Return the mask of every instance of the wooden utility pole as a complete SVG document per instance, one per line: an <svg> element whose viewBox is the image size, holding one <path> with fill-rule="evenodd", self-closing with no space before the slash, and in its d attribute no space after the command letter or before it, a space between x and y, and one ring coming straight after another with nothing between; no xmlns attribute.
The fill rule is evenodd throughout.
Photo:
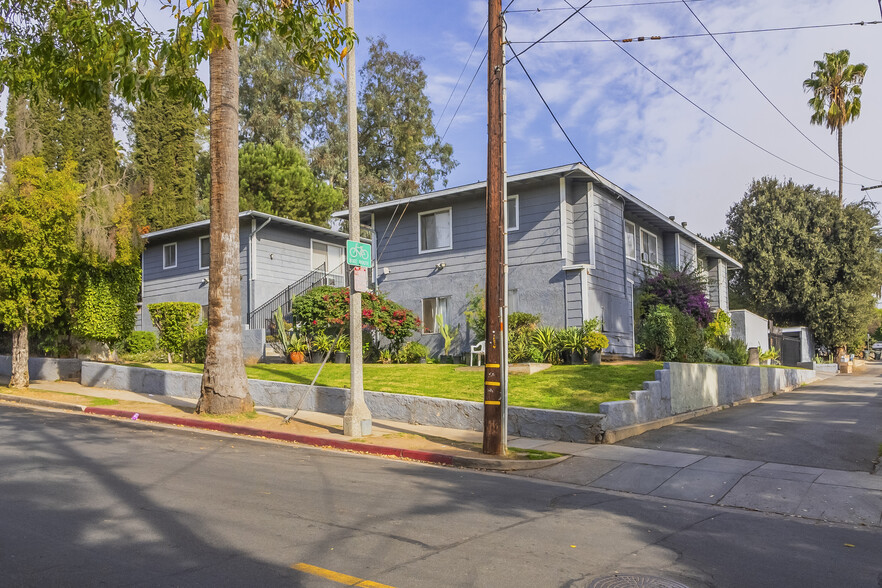
<svg viewBox="0 0 882 588"><path fill-rule="evenodd" d="M489 0L488 33L488 166L486 196L486 238L487 242L486 263L486 332L484 394L484 423L483 450L484 454L503 455L506 451L506 432L503 428L505 407L504 386L506 376L504 315L505 291L504 210L503 206L505 183L504 150L504 41L501 0Z"/></svg>

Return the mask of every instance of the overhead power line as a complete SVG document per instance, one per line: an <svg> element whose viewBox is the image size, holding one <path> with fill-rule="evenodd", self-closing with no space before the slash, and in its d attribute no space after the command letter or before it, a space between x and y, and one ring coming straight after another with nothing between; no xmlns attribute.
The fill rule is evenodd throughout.
<svg viewBox="0 0 882 588"><path fill-rule="evenodd" d="M828 153L810 138L788 117L784 113L753 80L735 60L711 32L689 5L686 0L681 0L682 3L699 24L708 34L714 42L738 70L780 116L804 138L820 152L833 161L839 163L839 160ZM876 180L879 178L872 178L843 165L844 168L856 175L865 179Z"/></svg>
<svg viewBox="0 0 882 588"><path fill-rule="evenodd" d="M593 1L589 0L577 9L567 1L570 5L574 12L566 17L565 19L543 35L536 41L531 44L519 53L515 53L515 56L519 56L528 51L535 45L543 40L566 23L572 18L578 14L584 18L588 18L581 14L581 11Z"/></svg>
<svg viewBox="0 0 882 588"><path fill-rule="evenodd" d="M544 39L540 41L509 41L509 44L565 44L588 43L626 43L665 40L694 38L712 36L735 35L818 29L838 28L843 27L880 25L882 21L858 21L860 22L839 23L816 25L809 25L728 31L669 35L636 36L617 39L572 39L564 40L560 39L550 40ZM684 0L676 0L678 4Z"/></svg>
<svg viewBox="0 0 882 588"><path fill-rule="evenodd" d="M518 54L513 53L513 57L518 63L550 114L560 130L578 156L580 160L586 167L590 167L559 121L548 103L545 99L538 87L526 69Z"/></svg>
<svg viewBox="0 0 882 588"><path fill-rule="evenodd" d="M630 3L594 5L589 8L593 9L612 8L656 5L669 4L677 4L681 0L656 0L658 1L635 2ZM534 13L556 11L571 10L571 7L554 7L544 8L536 7L538 8L513 10L507 12L514 13ZM705 0L688 0L691 2L701 2Z"/></svg>
<svg viewBox="0 0 882 588"><path fill-rule="evenodd" d="M465 72L478 44L482 38L487 26L487 22L486 20L472 48L466 61L465 62L457 80L438 118L439 123L441 121L460 82L464 73Z"/></svg>
<svg viewBox="0 0 882 588"><path fill-rule="evenodd" d="M652 70L620 44L616 44L616 47L623 51L627 56L633 60L654 77L709 118L714 121L745 141L769 155L791 166L804 172L819 178L838 183L838 179L831 178L817 173L798 165L767 149L728 125L692 100ZM612 41L608 34L601 29L585 15L579 13L581 17L594 27L598 32L610 41ZM575 10L569 0L563 0L568 4ZM846 183L849 185L860 185L853 183Z"/></svg>

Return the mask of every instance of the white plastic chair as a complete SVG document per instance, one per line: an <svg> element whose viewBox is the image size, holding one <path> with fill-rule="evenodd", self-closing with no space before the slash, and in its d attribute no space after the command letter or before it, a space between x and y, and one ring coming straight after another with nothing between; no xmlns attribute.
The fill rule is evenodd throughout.
<svg viewBox="0 0 882 588"><path fill-rule="evenodd" d="M482 366L482 359L485 354L485 340L471 346L470 357L470 366L472 366L475 355L478 357L478 366Z"/></svg>

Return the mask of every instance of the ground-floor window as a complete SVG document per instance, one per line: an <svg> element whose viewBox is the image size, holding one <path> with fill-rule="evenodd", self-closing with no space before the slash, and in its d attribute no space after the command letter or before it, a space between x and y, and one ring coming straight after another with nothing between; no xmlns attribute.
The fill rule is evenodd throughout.
<svg viewBox="0 0 882 588"><path fill-rule="evenodd" d="M449 297L432 297L422 299L422 315L423 333L438 333L442 322L438 319L442 317L444 323L449 324L448 303Z"/></svg>

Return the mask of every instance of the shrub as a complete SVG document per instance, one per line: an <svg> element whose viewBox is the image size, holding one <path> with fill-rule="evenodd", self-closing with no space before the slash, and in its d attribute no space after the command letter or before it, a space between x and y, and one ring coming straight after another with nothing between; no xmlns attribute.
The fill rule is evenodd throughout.
<svg viewBox="0 0 882 588"><path fill-rule="evenodd" d="M124 350L129 353L137 354L155 351L157 347L157 341L155 333L148 331L132 331L124 342Z"/></svg>
<svg viewBox="0 0 882 588"><path fill-rule="evenodd" d="M773 346L768 351L764 352L759 355L759 360L777 360L779 357L779 353Z"/></svg>
<svg viewBox="0 0 882 588"><path fill-rule="evenodd" d="M347 325L349 320L349 308L350 296L348 288L320 287L292 299L292 308L299 330L311 337L334 326ZM399 349L404 340L411 336L420 326L420 321L413 312L388 299L385 294L362 293L362 315L363 325L370 330L375 330L390 340L392 349Z"/></svg>
<svg viewBox="0 0 882 588"><path fill-rule="evenodd" d="M520 330L522 329L533 330L538 327L540 320L540 315L521 312L516 312L508 314L508 324L509 330Z"/></svg>
<svg viewBox="0 0 882 588"><path fill-rule="evenodd" d="M584 346L588 349L594 351L600 351L609 346L609 339L604 335L596 331L591 331L583 338Z"/></svg>
<svg viewBox="0 0 882 588"><path fill-rule="evenodd" d="M180 302L161 303L149 304L148 309L154 326L159 332L158 346L167 353L170 361L172 354L181 354L186 340L196 327L201 309L200 305L196 303Z"/></svg>
<svg viewBox="0 0 882 588"><path fill-rule="evenodd" d="M438 327L438 332L441 334L444 341L443 355L449 355L451 347L454 341L458 337L459 331L459 327L457 326L453 328L448 324L445 323L443 315L440 312L435 318L436 324Z"/></svg>
<svg viewBox="0 0 882 588"><path fill-rule="evenodd" d="M207 324L204 322L200 322L188 333L183 345L182 354L184 362L199 363L204 363L205 361L207 346Z"/></svg>
<svg viewBox="0 0 882 588"><path fill-rule="evenodd" d="M723 337L714 342L713 347L724 353L730 358L733 365L746 365L749 357L746 345L744 342L738 339L733 339L729 337Z"/></svg>
<svg viewBox="0 0 882 588"><path fill-rule="evenodd" d="M653 355L654 359L659 360L666 359L671 356L675 348L676 336L674 322L673 309L662 303L647 310L640 327L638 335L640 344Z"/></svg>
<svg viewBox="0 0 882 588"><path fill-rule="evenodd" d="M714 320L709 323L705 331L707 337L710 342L718 338L728 336L731 330L731 325L732 323L730 315L721 309L718 309L714 316Z"/></svg>
<svg viewBox="0 0 882 588"><path fill-rule="evenodd" d="M720 364L731 364L732 362L730 357L724 353L716 349L712 348L706 348L704 352L704 358L706 362Z"/></svg>
<svg viewBox="0 0 882 588"><path fill-rule="evenodd" d="M558 341L561 348L566 351L581 351L583 347L583 337L582 330L578 327L569 327L558 332Z"/></svg>
<svg viewBox="0 0 882 588"><path fill-rule="evenodd" d="M676 309L672 309L675 335L673 354L665 360L669 361L692 362L700 362L704 360L705 339L703 330L696 319Z"/></svg>
<svg viewBox="0 0 882 588"><path fill-rule="evenodd" d="M552 327L542 327L535 330L532 339L535 347L541 355L543 361L554 364L559 362L560 347L556 330Z"/></svg>
<svg viewBox="0 0 882 588"><path fill-rule="evenodd" d="M665 267L660 270L659 274L644 281L641 287L640 306L641 317L651 308L660 304L675 308L695 319L701 327L705 327L714 319L705 294L705 278L695 269L686 269L680 270L669 267Z"/></svg>
<svg viewBox="0 0 882 588"><path fill-rule="evenodd" d="M410 341L403 345L396 358L399 363L417 363L422 359L428 358L428 349L426 346L415 341Z"/></svg>

